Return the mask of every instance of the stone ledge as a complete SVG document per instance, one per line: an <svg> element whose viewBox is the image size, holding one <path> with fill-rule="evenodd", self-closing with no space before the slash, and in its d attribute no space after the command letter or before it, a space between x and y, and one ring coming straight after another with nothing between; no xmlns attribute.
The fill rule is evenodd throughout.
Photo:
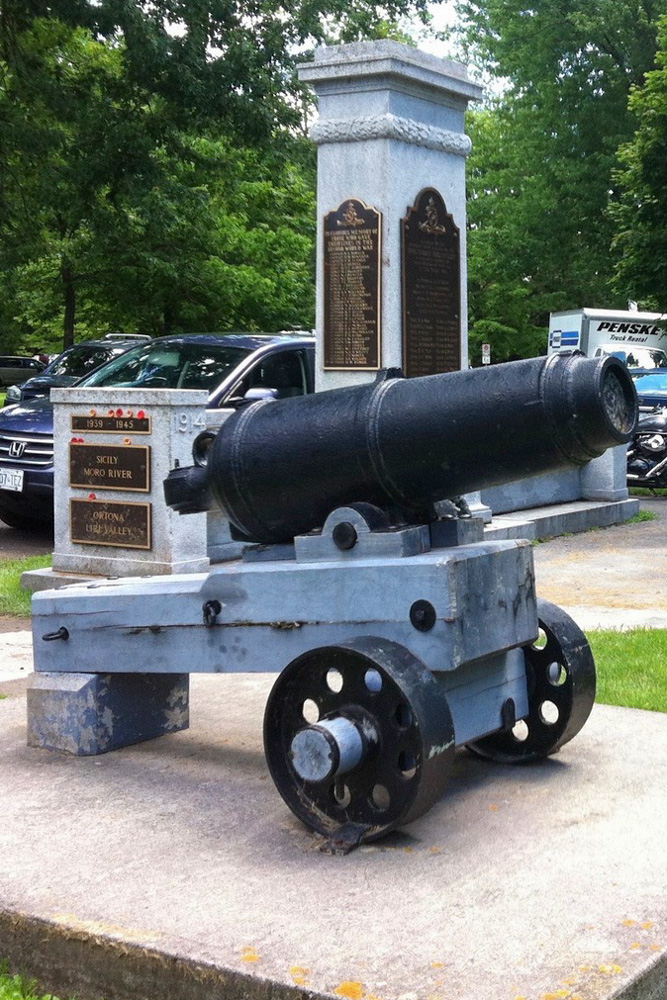
<svg viewBox="0 0 667 1000"><path fill-rule="evenodd" d="M484 537L489 540L495 540L515 538L525 538L532 540L556 537L561 535L578 533L599 527L604 527L625 522L639 512L639 501L633 498L624 500L608 502L578 501L523 510L494 516L490 524L485 526Z"/></svg>

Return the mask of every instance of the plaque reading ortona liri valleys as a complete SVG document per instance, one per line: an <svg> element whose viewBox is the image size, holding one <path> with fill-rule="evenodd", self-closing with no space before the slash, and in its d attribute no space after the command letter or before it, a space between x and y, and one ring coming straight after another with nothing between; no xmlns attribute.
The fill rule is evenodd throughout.
<svg viewBox="0 0 667 1000"><path fill-rule="evenodd" d="M422 191L402 222L403 359L404 372L409 377L435 374L460 369L461 309L460 233L439 192L429 188Z"/></svg>
<svg viewBox="0 0 667 1000"><path fill-rule="evenodd" d="M380 367L381 213L357 199L351 197L324 217L324 351L323 366L325 370L376 370Z"/></svg>
<svg viewBox="0 0 667 1000"><path fill-rule="evenodd" d="M87 499L70 499L70 540L75 543L137 549L150 550L152 546L151 529L151 504L143 502L103 501Z"/></svg>
<svg viewBox="0 0 667 1000"><path fill-rule="evenodd" d="M126 445L88 444L71 442L69 446L69 458L70 472L69 485L73 487L144 492L150 492L150 445Z"/></svg>

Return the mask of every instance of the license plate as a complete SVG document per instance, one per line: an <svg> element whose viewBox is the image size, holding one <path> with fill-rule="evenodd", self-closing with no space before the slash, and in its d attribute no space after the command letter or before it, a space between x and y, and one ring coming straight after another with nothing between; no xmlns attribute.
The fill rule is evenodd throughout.
<svg viewBox="0 0 667 1000"><path fill-rule="evenodd" d="M23 491L24 469L16 469L0 468L0 489L18 492Z"/></svg>

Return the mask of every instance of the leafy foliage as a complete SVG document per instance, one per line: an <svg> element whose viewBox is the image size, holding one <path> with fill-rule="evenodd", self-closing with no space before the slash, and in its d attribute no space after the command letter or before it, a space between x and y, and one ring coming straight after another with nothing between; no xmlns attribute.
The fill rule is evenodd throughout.
<svg viewBox="0 0 667 1000"><path fill-rule="evenodd" d="M633 90L630 97L630 106L638 120L638 128L632 141L622 146L619 155L621 166L613 177L621 189L621 197L611 214L618 227L615 243L619 256L616 271L616 286L629 292L633 298L643 300L648 306L664 310L667 285L667 167L666 163L667 141L667 16L660 23L660 47L656 57L656 68L647 74L643 85Z"/></svg>
<svg viewBox="0 0 667 1000"><path fill-rule="evenodd" d="M480 319L492 320L516 331L516 344L524 344L546 327L549 310L588 305L623 306L629 290L618 282L612 289L614 222L607 209L615 194L613 178L618 145L631 139L636 123L636 107L628 104L628 95L654 64L658 15L667 12L667 0L646 3L640 0L537 0L528 8L517 0L462 0L457 5L462 21L462 40L467 54L493 73L501 91L485 108L470 115L470 130L474 143L469 183L471 318L473 332Z"/></svg>
<svg viewBox="0 0 667 1000"><path fill-rule="evenodd" d="M42 995L35 980L29 979L19 975L10 976L7 964L4 960L0 960L0 1000L58 1000L58 998L49 994Z"/></svg>
<svg viewBox="0 0 667 1000"><path fill-rule="evenodd" d="M290 4L267 0L157 0L149 6L137 0L30 0L22 5L0 0L0 123L0 319L3 350L39 344L53 347L61 330L65 346L77 335L97 334L111 327L153 332L242 327L269 329L312 326L314 307L314 152L304 139L308 100L295 74L295 63L317 41L391 35L397 19L410 9L425 15L425 0L390 0L380 6L373 0L300 0Z"/></svg>

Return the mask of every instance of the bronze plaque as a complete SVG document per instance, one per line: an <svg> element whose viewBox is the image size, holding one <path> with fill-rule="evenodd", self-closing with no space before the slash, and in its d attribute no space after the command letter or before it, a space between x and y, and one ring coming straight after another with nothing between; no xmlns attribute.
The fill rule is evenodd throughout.
<svg viewBox="0 0 667 1000"><path fill-rule="evenodd" d="M460 233L441 196L435 189L427 188L419 194L414 205L402 221L403 365L407 377L436 374L460 369L461 307Z"/></svg>
<svg viewBox="0 0 667 1000"><path fill-rule="evenodd" d="M91 499L70 499L70 540L75 543L147 550L152 549L151 524L151 503L89 500Z"/></svg>
<svg viewBox="0 0 667 1000"><path fill-rule="evenodd" d="M149 434L151 432L150 417L95 415L71 415L71 431L77 432Z"/></svg>
<svg viewBox="0 0 667 1000"><path fill-rule="evenodd" d="M69 446L69 456L70 474L69 485L73 487L144 492L150 492L150 446L140 445L83 444L71 442Z"/></svg>
<svg viewBox="0 0 667 1000"><path fill-rule="evenodd" d="M350 198L324 217L324 351L323 366L325 370L376 370L380 367L381 213L354 198Z"/></svg>

